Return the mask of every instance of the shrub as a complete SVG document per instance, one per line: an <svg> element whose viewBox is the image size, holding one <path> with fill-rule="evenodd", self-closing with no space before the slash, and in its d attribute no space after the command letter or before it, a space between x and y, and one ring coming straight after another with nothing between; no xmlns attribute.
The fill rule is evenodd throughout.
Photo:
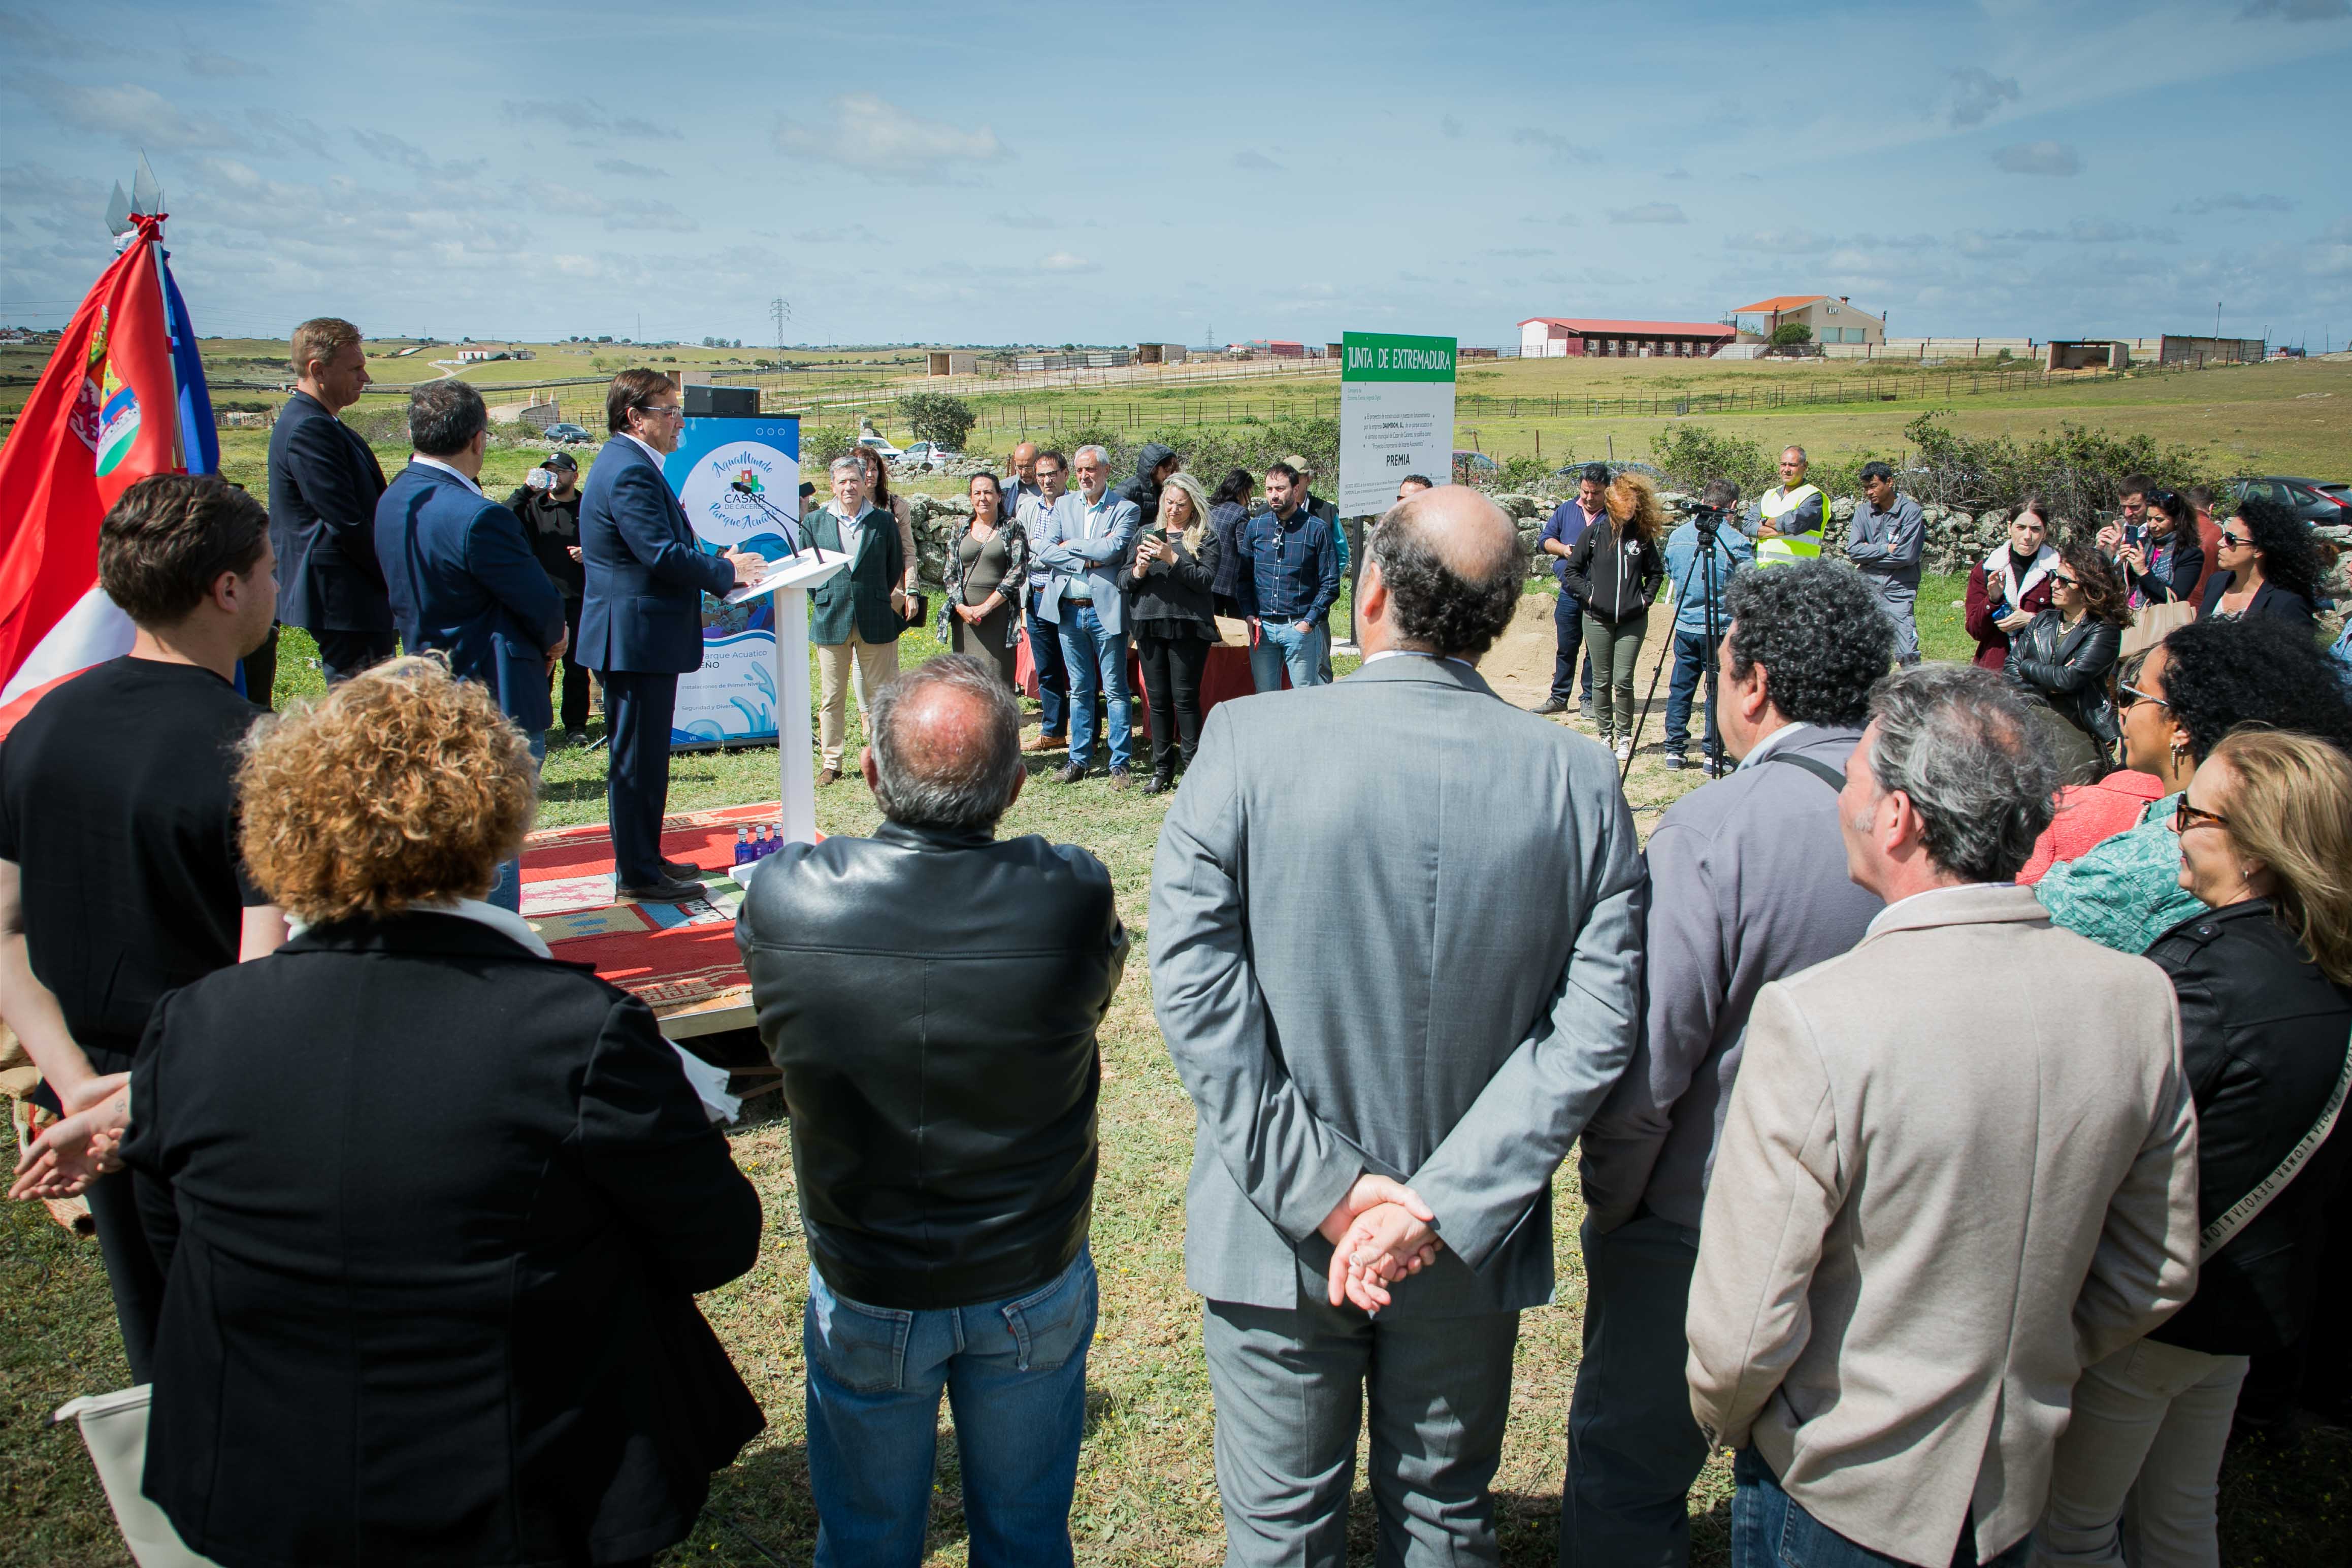
<svg viewBox="0 0 2352 1568"><path fill-rule="evenodd" d="M1812 340L1811 328L1801 322L1786 322L1775 328L1769 339L1771 346L1791 346L1810 343Z"/></svg>
<svg viewBox="0 0 2352 1568"><path fill-rule="evenodd" d="M1503 465L1496 484L1501 490L1515 492L1533 490L1549 480L1556 465L1530 455L1524 455L1507 459Z"/></svg>
<svg viewBox="0 0 2352 1568"><path fill-rule="evenodd" d="M801 443L801 464L804 476L814 479L834 460L850 451L856 441L855 433L848 428L833 426L803 426ZM819 490L824 489L824 483L819 482Z"/></svg>
<svg viewBox="0 0 2352 1568"><path fill-rule="evenodd" d="M1706 426L1678 423L1665 429L1651 442L1651 458L1675 489L1695 493L1714 479L1727 479L1738 485L1743 495L1757 495L1777 480L1776 454L1768 454L1760 443L1752 439L1719 434Z"/></svg>
<svg viewBox="0 0 2352 1568"><path fill-rule="evenodd" d="M906 422L915 440L929 440L950 450L961 451L969 432L977 420L976 413L964 399L940 393L917 393L901 396L896 405L898 415Z"/></svg>
<svg viewBox="0 0 2352 1568"><path fill-rule="evenodd" d="M2126 437L2063 422L2055 437L2045 432L2022 447L2011 436L1969 437L1945 426L1948 411L1930 411L1912 420L1904 433L1918 450L1919 472L1905 474L1906 485L1923 500L1938 501L1970 511L2014 509L2027 492L2042 493L2058 516L2083 525L2120 503L2119 480L2131 474L2145 474L2168 489L2205 483L2220 492L2223 476L2207 468L2205 457L2186 445L2161 446L2146 433Z"/></svg>

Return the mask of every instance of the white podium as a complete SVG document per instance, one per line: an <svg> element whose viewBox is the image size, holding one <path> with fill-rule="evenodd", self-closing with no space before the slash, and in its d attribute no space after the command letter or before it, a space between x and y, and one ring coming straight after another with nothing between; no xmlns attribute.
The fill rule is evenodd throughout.
<svg viewBox="0 0 2352 1568"><path fill-rule="evenodd" d="M819 558L807 549L799 555L769 563L768 572L759 584L737 589L726 596L731 605L764 595L773 595L774 666L781 833L787 841L814 843L816 837L811 722L807 591L847 568L849 560L839 552Z"/></svg>

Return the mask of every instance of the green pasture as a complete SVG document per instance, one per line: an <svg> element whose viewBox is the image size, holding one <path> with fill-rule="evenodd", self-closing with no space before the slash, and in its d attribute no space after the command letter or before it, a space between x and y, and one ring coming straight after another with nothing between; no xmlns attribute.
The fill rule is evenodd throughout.
<svg viewBox="0 0 2352 1568"><path fill-rule="evenodd" d="M1153 1021L1146 952L1149 872L1164 802L1094 779L1065 787L1048 776L1059 755L1031 759L1032 780L1003 827L1086 846L1108 864L1134 945L1125 981L1102 1030L1101 1158L1092 1235L1103 1290L1073 1524L1080 1563L1148 1568L1220 1562L1223 1547L1212 1451L1213 1405L1199 1347L1200 1303L1182 1289L1183 1195L1192 1147L1192 1112ZM95 1244L72 1239L32 1205L0 1205L0 1279L8 1281L7 1332L0 1340L0 1568L127 1564L74 1430L48 1426L46 1415L71 1396L126 1383ZM809 1262L799 1227L786 1123L769 1117L731 1134L737 1161L761 1192L768 1223L758 1267L702 1303L768 1415L769 1428L714 1485L690 1540L660 1560L667 1567L766 1568L810 1560L815 1526L805 1481L800 1328ZM1556 1183L1553 1219L1560 1240L1558 1303L1523 1317L1507 1447L1496 1483L1504 1563L1531 1568L1554 1562L1568 1407L1580 1354L1583 1280L1575 1237L1582 1213L1572 1161ZM2352 1436L2316 1430L2236 1446L2221 1479L2223 1561L2274 1568L2332 1568L2352 1559L2352 1520L2345 1488ZM680 753L673 763L672 805L682 809L773 798L777 753L771 747ZM540 821L550 826L603 819L604 753L558 746L548 757ZM1967 658L1959 577L1928 577L1918 596L1924 646L1931 658ZM928 1563L943 1567L968 1560L955 1447L944 1430ZM1691 1498L1696 1563L1712 1568L1727 1562L1728 1470L1718 1459ZM1627 787L1644 832L1668 803L1703 781L1662 768L1654 713ZM870 796L853 777L819 792L818 822L827 834L866 834L879 821ZM282 639L277 696L280 703L320 691L314 646L292 629ZM1360 1462L1350 1521L1353 1556L1369 1562L1373 1521ZM231 474L260 488L260 442L245 432L232 441ZM526 455L498 452L486 477L492 493L520 476ZM919 632L901 640L903 662L933 658L939 646ZM1663 637L1662 606L1638 680L1645 691ZM853 705L850 745L861 742Z"/></svg>

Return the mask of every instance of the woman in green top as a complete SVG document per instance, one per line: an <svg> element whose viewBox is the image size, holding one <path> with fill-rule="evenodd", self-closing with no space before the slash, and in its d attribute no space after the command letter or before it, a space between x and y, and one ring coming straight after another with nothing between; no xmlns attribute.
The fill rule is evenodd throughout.
<svg viewBox="0 0 2352 1568"><path fill-rule="evenodd" d="M2166 793L2146 809L2139 825L2103 841L2074 861L2056 864L2034 889L2054 923L2119 951L2141 954L2158 935L2203 907L2179 885L2180 846L2170 826L2179 796L2211 749L2236 725L2250 723L2307 733L2352 753L2352 698L2309 631L2280 620L2194 623L2178 629L2148 652L2136 674L2126 674L2118 690L2125 766L2157 776Z"/></svg>

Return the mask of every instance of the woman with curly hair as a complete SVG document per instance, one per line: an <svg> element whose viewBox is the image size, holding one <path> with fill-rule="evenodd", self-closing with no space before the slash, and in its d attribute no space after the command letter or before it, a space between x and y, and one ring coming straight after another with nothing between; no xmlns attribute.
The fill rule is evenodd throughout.
<svg viewBox="0 0 2352 1568"><path fill-rule="evenodd" d="M1664 510L1648 479L1628 470L1619 472L1603 495L1604 518L1583 532L1559 573L1562 590L1583 603L1583 639L1595 672L1596 718L1601 739L1622 762L1632 755L1633 723L1633 676L1649 609L1663 583Z"/></svg>
<svg viewBox="0 0 2352 1568"><path fill-rule="evenodd" d="M2107 683L2117 661L2123 627L2132 620L2122 577L2102 551L2085 542L2065 546L2058 563L2048 574L2053 603L2013 637L2004 669L2008 679L2026 690L2039 714L2051 716L2043 732L2053 744L2064 784L2088 784L2105 773L2120 731Z"/></svg>
<svg viewBox="0 0 2352 1568"><path fill-rule="evenodd" d="M2168 826L2179 796L2200 764L2236 725L2250 723L2307 734L2352 754L2352 698L2326 653L2308 633L2285 621L2200 621L2169 633L2119 689L2121 743L2126 770L2086 789L2063 789L2046 843L2071 839L2070 847L2091 837L2070 821L2079 806L2113 807L2126 784L2145 797L2129 822L2050 868L2036 885L2036 894L2056 924L2124 952L2144 953L2153 940L2200 907L2178 881L2179 847Z"/></svg>
<svg viewBox="0 0 2352 1568"><path fill-rule="evenodd" d="M2200 619L2283 619L2311 631L2315 626L2315 603L2327 566L2312 529L2283 503L2250 498L2221 527L2218 569L2205 586Z"/></svg>
<svg viewBox="0 0 2352 1568"><path fill-rule="evenodd" d="M241 841L248 869L302 926L278 952L172 992L155 1005L134 1071L124 1162L136 1173L147 1236L169 1280L156 1342L144 1486L194 1551L227 1566L351 1561L359 1531L371 1561L638 1564L688 1533L716 1468L762 1426L760 1413L692 1300L751 1268L761 1234L761 1205L646 1004L579 967L555 962L522 918L479 901L530 824L537 781L527 742L481 685L454 680L437 660L410 657L377 668L254 731L240 768Z"/></svg>

